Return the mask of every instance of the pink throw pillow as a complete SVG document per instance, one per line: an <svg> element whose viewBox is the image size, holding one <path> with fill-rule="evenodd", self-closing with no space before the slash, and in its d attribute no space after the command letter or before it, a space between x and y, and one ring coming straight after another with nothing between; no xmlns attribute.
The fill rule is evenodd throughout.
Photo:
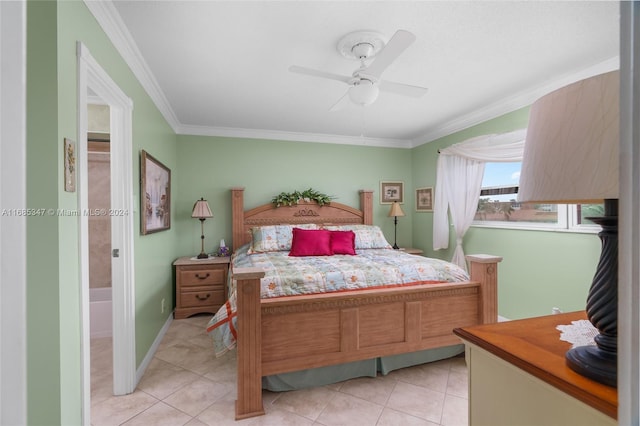
<svg viewBox="0 0 640 426"><path fill-rule="evenodd" d="M331 249L333 254L356 255L355 248L355 233L350 230L348 231L331 231Z"/></svg>
<svg viewBox="0 0 640 426"><path fill-rule="evenodd" d="M331 249L331 232L327 230L308 230L297 228L292 228L292 242L289 256L331 256L333 253Z"/></svg>

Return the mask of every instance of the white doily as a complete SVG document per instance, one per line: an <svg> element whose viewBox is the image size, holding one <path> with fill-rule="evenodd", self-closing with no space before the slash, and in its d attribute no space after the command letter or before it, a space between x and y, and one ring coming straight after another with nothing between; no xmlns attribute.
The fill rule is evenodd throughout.
<svg viewBox="0 0 640 426"><path fill-rule="evenodd" d="M591 345L595 345L594 339L599 333L597 329L587 320L579 320L573 321L571 325L559 325L555 328L561 332L560 340L572 343L573 348L581 346Z"/></svg>

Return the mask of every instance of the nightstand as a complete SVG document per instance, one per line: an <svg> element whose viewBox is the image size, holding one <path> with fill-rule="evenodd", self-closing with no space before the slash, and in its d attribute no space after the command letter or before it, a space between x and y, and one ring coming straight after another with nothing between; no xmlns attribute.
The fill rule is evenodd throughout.
<svg viewBox="0 0 640 426"><path fill-rule="evenodd" d="M561 340L557 325L570 325L573 321L586 319L586 312L576 312L458 328L452 331L465 342L468 371L469 425L510 425L514 424L541 425L617 425L618 393L616 389L594 381L571 370L566 363L565 354L572 344Z"/></svg>
<svg viewBox="0 0 640 426"><path fill-rule="evenodd" d="M405 252L409 254L415 255L419 255L423 254L423 250L416 248L400 248L400 250Z"/></svg>
<svg viewBox="0 0 640 426"><path fill-rule="evenodd" d="M214 314L225 302L227 298L226 291L230 257L210 257L206 259L195 259L191 257L181 257L174 262L176 277L176 307L174 313L174 318L179 319L186 318L197 313L209 313Z"/></svg>

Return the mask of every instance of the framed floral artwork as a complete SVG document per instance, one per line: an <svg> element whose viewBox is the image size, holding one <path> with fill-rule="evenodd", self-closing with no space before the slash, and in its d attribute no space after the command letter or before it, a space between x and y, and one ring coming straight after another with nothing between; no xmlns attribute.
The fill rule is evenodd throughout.
<svg viewBox="0 0 640 426"><path fill-rule="evenodd" d="M64 138L64 190L67 192L75 192L76 188L76 159L75 142L67 138Z"/></svg>
<svg viewBox="0 0 640 426"><path fill-rule="evenodd" d="M390 204L397 201L400 205L404 203L404 183L400 181L396 181L392 182L388 181L382 181L380 184L380 204Z"/></svg>
<svg viewBox="0 0 640 426"><path fill-rule="evenodd" d="M141 150L141 193L140 197L141 201L141 232L143 235L164 230L170 229L171 221L170 222L171 202L170 192L171 184L171 170L145 151Z"/></svg>
<svg viewBox="0 0 640 426"><path fill-rule="evenodd" d="M416 197L415 201L416 211L421 212L433 212L433 187L427 187L423 188L416 188Z"/></svg>

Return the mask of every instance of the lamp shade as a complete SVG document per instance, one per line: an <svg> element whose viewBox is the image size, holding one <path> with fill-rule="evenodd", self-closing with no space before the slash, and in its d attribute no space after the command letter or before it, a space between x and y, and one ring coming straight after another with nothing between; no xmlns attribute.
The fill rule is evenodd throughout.
<svg viewBox="0 0 640 426"><path fill-rule="evenodd" d="M391 206L391 208L389 212L388 217L401 217L405 216L405 215L398 202L393 202Z"/></svg>
<svg viewBox="0 0 640 426"><path fill-rule="evenodd" d="M193 207L192 218L204 219L214 217L207 201L202 198L199 200L197 200Z"/></svg>
<svg viewBox="0 0 640 426"><path fill-rule="evenodd" d="M545 95L532 105L527 132L520 179L518 201L522 202L561 203L599 203L606 199L617 199L619 195L618 183L619 161L619 71L612 71L576 82Z"/></svg>

